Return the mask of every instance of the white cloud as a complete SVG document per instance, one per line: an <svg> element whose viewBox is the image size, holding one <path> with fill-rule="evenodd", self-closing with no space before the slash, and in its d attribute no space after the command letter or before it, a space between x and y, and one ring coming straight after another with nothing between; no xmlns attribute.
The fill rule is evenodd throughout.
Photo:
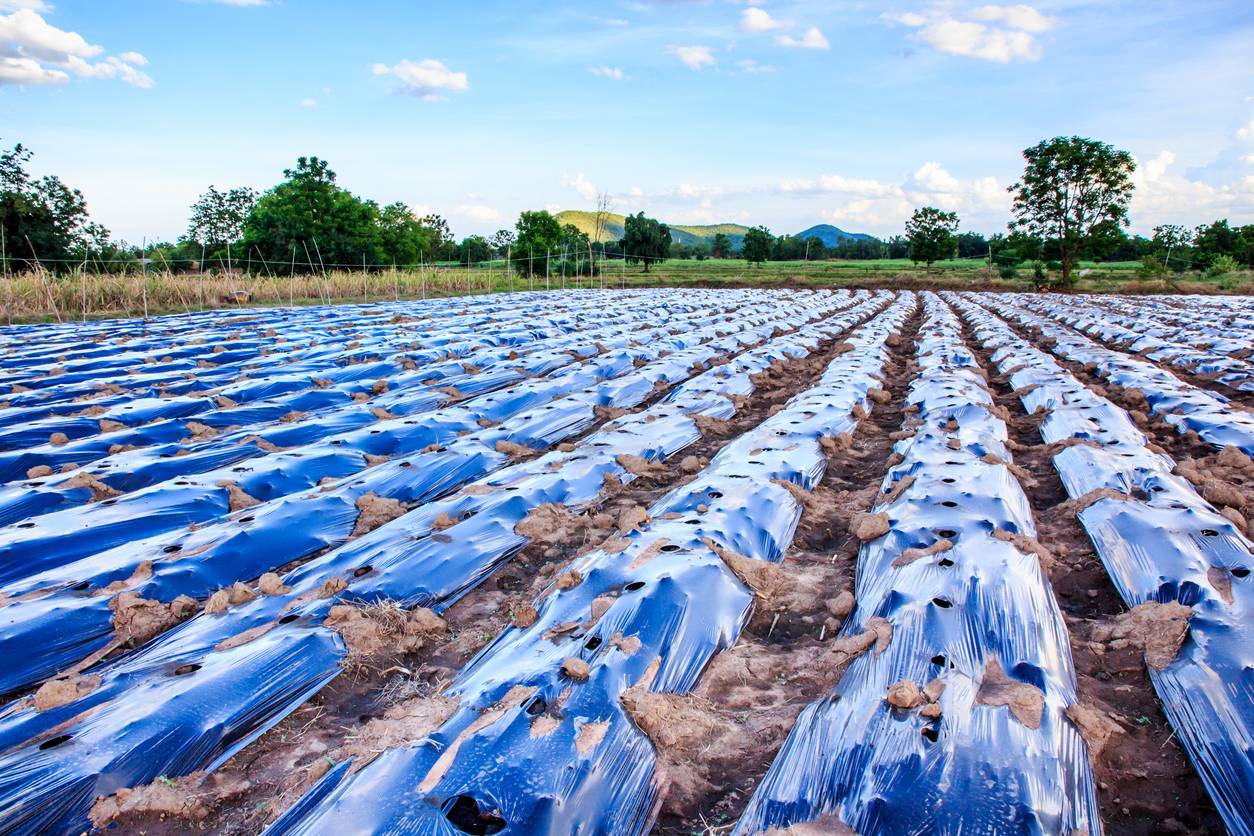
<svg viewBox="0 0 1254 836"><path fill-rule="evenodd" d="M59 85L67 83L70 75L59 70L47 69L34 60L28 58L0 57L0 85L10 84L17 85Z"/></svg>
<svg viewBox="0 0 1254 836"><path fill-rule="evenodd" d="M810 27L799 40L787 35L782 35L777 38L777 42L780 46L809 49L826 50L830 48L829 41L817 27Z"/></svg>
<svg viewBox="0 0 1254 836"><path fill-rule="evenodd" d="M625 27L630 25L628 20L619 18L609 18L604 21L606 25L616 27Z"/></svg>
<svg viewBox="0 0 1254 836"><path fill-rule="evenodd" d="M916 37L942 53L1001 63L1039 60L1043 50L1035 36L1054 27L1054 21L1027 4L1003 6L986 5L975 8L965 15L951 12L950 7L940 6L925 14L911 12L884 14L881 19L919 30Z"/></svg>
<svg viewBox="0 0 1254 836"><path fill-rule="evenodd" d="M78 33L62 30L47 23L41 15L29 9L20 9L9 15L0 17L0 52L12 55L16 53L42 61L63 62L69 57L90 58L103 52L103 47L91 45Z"/></svg>
<svg viewBox="0 0 1254 836"><path fill-rule="evenodd" d="M1241 141L1254 141L1254 120L1252 120L1237 130L1236 135L1237 139Z"/></svg>
<svg viewBox="0 0 1254 836"><path fill-rule="evenodd" d="M598 196L598 191L594 184L587 180L582 172L572 178L565 174L562 179L562 185L567 188L573 189L585 201L592 202L596 200Z"/></svg>
<svg viewBox="0 0 1254 836"><path fill-rule="evenodd" d="M776 20L767 11L752 5L741 12L740 30L749 33L763 33L787 27L789 24Z"/></svg>
<svg viewBox="0 0 1254 836"><path fill-rule="evenodd" d="M743 59L736 62L736 66L743 72L751 74L772 73L778 71L775 66L761 64L753 59Z"/></svg>
<svg viewBox="0 0 1254 836"><path fill-rule="evenodd" d="M789 196L808 195L822 198L835 204L819 211L824 219L833 223L849 225L859 229L898 230L916 207L931 205L960 214L964 228L989 230L1001 227L1008 217L1010 201L1005 189L994 177L988 176L966 180L956 177L935 161L928 161L898 182L848 177L837 174L823 175L817 178L788 180L778 183L777 191Z"/></svg>
<svg viewBox="0 0 1254 836"><path fill-rule="evenodd" d="M13 11L26 9L38 12L49 12L53 9L43 0L0 0L0 11Z"/></svg>
<svg viewBox="0 0 1254 836"><path fill-rule="evenodd" d="M116 79L140 89L150 89L153 85L152 79L146 74L115 56L109 56L97 63L91 63L71 55L67 60L66 65L73 74L83 78Z"/></svg>
<svg viewBox="0 0 1254 836"><path fill-rule="evenodd" d="M503 218L502 213L496 208L485 205L465 204L454 207L450 213L451 217L468 219L477 223L486 224L497 223Z"/></svg>
<svg viewBox="0 0 1254 836"><path fill-rule="evenodd" d="M391 67L381 63L373 65L372 70L375 75L394 75L401 81L403 86L398 92L417 97L425 101L431 102L444 100L446 92L463 92L469 89L468 78L465 73L452 71L443 62L433 59L427 59L416 62L405 59Z"/></svg>
<svg viewBox="0 0 1254 836"><path fill-rule="evenodd" d="M152 79L136 67L147 65L147 58L136 52L126 52L119 56L108 56L94 63L90 61L105 52L103 47L91 44L77 32L63 30L48 23L35 9L47 9L46 5L21 0L8 6L19 6L12 14L0 16L0 84L34 85L66 83L71 77L117 79L133 86L146 89L153 86Z"/></svg>
<svg viewBox="0 0 1254 836"><path fill-rule="evenodd" d="M619 67L612 67L604 65L590 67L589 70L593 75L618 81L624 80L624 71Z"/></svg>
<svg viewBox="0 0 1254 836"><path fill-rule="evenodd" d="M675 55L682 62L691 69L695 71L700 71L706 66L714 66L716 61L709 47L703 46L680 46L667 48L668 53Z"/></svg>
<svg viewBox="0 0 1254 836"><path fill-rule="evenodd" d="M992 22L1001 22L1010 28L1033 33L1040 33L1053 28L1054 21L1027 4L1006 6L986 5L977 8L971 12L971 17L977 20Z"/></svg>
<svg viewBox="0 0 1254 836"><path fill-rule="evenodd" d="M1245 177L1233 184L1217 186L1170 172L1177 155L1166 149L1157 156L1139 164L1133 175L1134 189L1130 210L1135 229L1147 231L1158 225L1168 223L1184 223L1189 226L1219 218L1246 218L1254 216L1254 177Z"/></svg>
<svg viewBox="0 0 1254 836"><path fill-rule="evenodd" d="M303 99L300 103L301 106L307 108L315 108L318 104L318 100L311 97Z"/></svg>

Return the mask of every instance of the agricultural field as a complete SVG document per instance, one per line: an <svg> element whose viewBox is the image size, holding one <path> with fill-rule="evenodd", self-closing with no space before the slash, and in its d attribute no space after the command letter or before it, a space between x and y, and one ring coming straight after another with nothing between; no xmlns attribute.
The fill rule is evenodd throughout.
<svg viewBox="0 0 1254 836"><path fill-rule="evenodd" d="M1250 833L1254 815L1254 544L1254 296L1064 296L995 292L670 287L545 290L350 305L214 310L150 318L0 327L0 833L666 833Z"/></svg>

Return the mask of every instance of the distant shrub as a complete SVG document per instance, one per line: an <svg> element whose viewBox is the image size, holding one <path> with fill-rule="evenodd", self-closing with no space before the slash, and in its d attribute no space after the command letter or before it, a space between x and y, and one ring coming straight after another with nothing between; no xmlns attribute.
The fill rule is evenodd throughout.
<svg viewBox="0 0 1254 836"><path fill-rule="evenodd" d="M1146 255L1141 260L1141 262L1136 271L1138 276L1143 279L1159 279L1163 277L1167 274L1167 270L1162 261L1157 255Z"/></svg>
<svg viewBox="0 0 1254 836"><path fill-rule="evenodd" d="M1240 265L1233 257L1226 255L1220 255L1213 260L1205 272L1208 277L1215 278L1236 272L1240 269Z"/></svg>

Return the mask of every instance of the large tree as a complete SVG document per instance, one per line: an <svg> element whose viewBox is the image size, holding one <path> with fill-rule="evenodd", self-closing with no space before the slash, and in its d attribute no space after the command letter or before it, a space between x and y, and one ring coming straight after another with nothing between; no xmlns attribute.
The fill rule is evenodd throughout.
<svg viewBox="0 0 1254 836"><path fill-rule="evenodd" d="M87 251L103 244L108 238L108 230L89 221L85 199L77 189L71 189L55 176L32 179L25 167L33 153L18 143L10 150L0 151L0 233L7 267L11 270L29 269L39 264L59 270L84 257Z"/></svg>
<svg viewBox="0 0 1254 836"><path fill-rule="evenodd" d="M725 234L720 232L715 234L712 239L710 246L711 255L715 258L722 259L730 257L732 253L732 248L730 238Z"/></svg>
<svg viewBox="0 0 1254 836"><path fill-rule="evenodd" d="M641 212L634 216L628 215L625 220L624 235L621 243L628 263L643 261L646 274L649 270L650 262L664 260L669 257L672 237L668 226L646 216Z"/></svg>
<svg viewBox="0 0 1254 836"><path fill-rule="evenodd" d="M260 198L245 224L242 244L247 256L254 254L277 265L295 264L297 268L309 271L336 266L350 268L364 263L377 264L384 262L378 206L371 201L364 201L337 185L336 176L326 162L316 157L299 157L295 169L284 170L286 180Z"/></svg>
<svg viewBox="0 0 1254 836"><path fill-rule="evenodd" d="M936 261L952 257L958 252L958 242L956 237L959 221L956 213L943 211L934 207L923 207L916 210L906 225L905 230L911 260L916 263L925 263L929 268Z"/></svg>
<svg viewBox="0 0 1254 836"><path fill-rule="evenodd" d="M528 275L546 272L547 260L554 249L560 250L560 245L563 235L561 224L548 211L522 211L516 225L517 239L513 250L514 260L520 272Z"/></svg>
<svg viewBox="0 0 1254 836"><path fill-rule="evenodd" d="M221 191L212 186L192 205L185 240L199 244L207 250L214 251L228 244L235 244L241 239L245 223L257 202L257 194L252 188L244 187Z"/></svg>
<svg viewBox="0 0 1254 836"><path fill-rule="evenodd" d="M1074 265L1086 248L1101 239L1109 239L1111 230L1128 226L1128 208L1133 188L1131 176L1136 166L1131 154L1096 140L1073 136L1047 140L1023 151L1026 164L1022 178L1009 188L1013 198L1011 229L1047 241L1060 255L1063 284L1070 285Z"/></svg>
<svg viewBox="0 0 1254 836"><path fill-rule="evenodd" d="M764 226L760 226L747 230L742 247L742 255L747 262L760 265L770 257L771 250L774 244L774 238L769 229Z"/></svg>

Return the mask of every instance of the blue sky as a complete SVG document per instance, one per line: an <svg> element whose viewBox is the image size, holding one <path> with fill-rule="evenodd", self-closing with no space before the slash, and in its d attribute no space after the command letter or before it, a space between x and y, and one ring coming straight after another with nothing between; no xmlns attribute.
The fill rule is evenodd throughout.
<svg viewBox="0 0 1254 836"><path fill-rule="evenodd" d="M641 211L677 223L760 222L783 234L820 222L877 234L897 233L914 206L928 203L959 211L965 229L1001 230L1023 147L1059 133L1091 135L1133 152L1140 164L1132 225L1141 232L1168 221L1195 224L1217 217L1254 223L1254 4L1248 0L1183 2L1044 0L1029 5L905 0L901 3L705 0L538 2L519 0L0 0L0 141L25 143L36 152L35 171L55 173L84 191L95 218L126 240L176 237L185 227L187 207L208 185L271 187L299 154L328 158L344 186L367 197L443 213L459 236L511 226L522 208L593 208L597 192L608 192L617 211Z"/></svg>

